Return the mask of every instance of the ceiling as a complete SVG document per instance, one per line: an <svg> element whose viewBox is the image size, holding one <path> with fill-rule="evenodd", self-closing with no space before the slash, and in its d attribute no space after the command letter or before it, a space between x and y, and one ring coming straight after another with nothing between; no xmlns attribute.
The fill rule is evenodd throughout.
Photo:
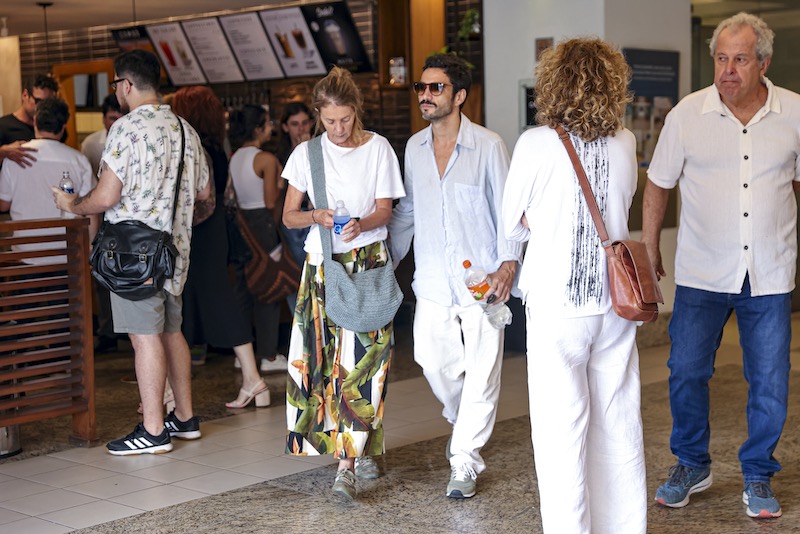
<svg viewBox="0 0 800 534"><path fill-rule="evenodd" d="M47 0L54 2L47 10L48 31L53 31L107 25L116 25L203 13L220 12L222 7L227 10L237 10L264 5L275 5L289 3L281 0L248 1L244 0L155 0ZM693 0L693 15L702 18L704 25L713 26L726 17L741 10L762 15L772 28L800 27L800 0ZM5 17L9 35L44 32L44 11L35 0L1 0L0 5L0 17Z"/></svg>

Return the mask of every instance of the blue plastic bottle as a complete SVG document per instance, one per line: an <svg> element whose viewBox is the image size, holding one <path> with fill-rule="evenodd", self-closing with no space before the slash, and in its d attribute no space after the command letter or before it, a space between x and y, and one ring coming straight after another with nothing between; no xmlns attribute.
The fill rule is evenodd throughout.
<svg viewBox="0 0 800 534"><path fill-rule="evenodd" d="M340 235L344 226L349 222L351 218L349 212L345 206L343 200L336 201L336 208L333 214L333 224L334 222L333 230L336 235Z"/></svg>

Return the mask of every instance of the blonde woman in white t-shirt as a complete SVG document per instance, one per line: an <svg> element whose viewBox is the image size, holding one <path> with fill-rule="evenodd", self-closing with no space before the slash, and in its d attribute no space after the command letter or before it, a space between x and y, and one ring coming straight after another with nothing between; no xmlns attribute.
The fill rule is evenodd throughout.
<svg viewBox="0 0 800 534"><path fill-rule="evenodd" d="M524 132L515 146L504 193L503 226L508 239L528 242L518 284L526 304L528 373L531 430L544 533L644 534L646 530L646 501L645 468L640 405L640 386L635 323L619 317L611 307L606 257L567 151L553 128L560 125L568 132L593 190L611 240L628 238L628 212L638 183L634 134L622 127L622 116L630 99L627 87L631 72L622 54L600 38L567 40L544 54L536 69L536 93L537 123L544 125Z"/></svg>
<svg viewBox="0 0 800 534"><path fill-rule="evenodd" d="M383 403L392 351L393 323L373 332L352 332L336 325L325 315L323 258L320 234L333 228L333 209L301 210L301 202L307 193L313 207L316 203L308 155L308 141L297 146L288 160L282 176L289 181L282 219L287 228L312 227L305 242L306 257L293 321L289 352L289 377L287 392L288 453L296 455L334 454L340 461L333 489L334 493L348 500L356 498L356 477L377 478L380 472L372 457L383 453ZM321 141L324 160L327 205L332 206L342 199L352 218L333 241L333 259L343 264L351 272L385 265L388 253L385 241L394 198L405 196L396 155L386 139L364 129L361 120L363 99L349 72L335 68L314 87L312 104L317 114L317 131L323 131Z"/></svg>

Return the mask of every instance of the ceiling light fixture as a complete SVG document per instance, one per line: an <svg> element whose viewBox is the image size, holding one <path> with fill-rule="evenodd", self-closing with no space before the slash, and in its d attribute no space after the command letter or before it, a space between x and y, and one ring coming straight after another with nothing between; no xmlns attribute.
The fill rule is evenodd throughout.
<svg viewBox="0 0 800 534"><path fill-rule="evenodd" d="M49 45L49 36L47 18L47 8L53 5L53 2L37 2L38 6L42 7L43 11L44 21L45 43L45 54L47 66L48 70L50 68Z"/></svg>

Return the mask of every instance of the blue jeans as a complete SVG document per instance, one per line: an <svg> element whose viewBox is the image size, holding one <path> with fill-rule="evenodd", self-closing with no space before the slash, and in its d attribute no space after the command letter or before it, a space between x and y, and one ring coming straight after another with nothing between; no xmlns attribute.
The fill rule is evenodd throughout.
<svg viewBox="0 0 800 534"><path fill-rule="evenodd" d="M791 328L791 293L756 297L750 295L749 277L746 277L740 294L718 293L678 286L669 331L672 343L668 365L670 369L669 387L673 426L670 443L672 451L683 465L694 468L710 465L709 442L709 381L713 375L715 356L721 340L723 328L732 311L736 312L742 350L744 375L749 385L747 409L748 438L740 448L739 457L745 482L768 481L781 466L773 456L787 415Z"/></svg>

